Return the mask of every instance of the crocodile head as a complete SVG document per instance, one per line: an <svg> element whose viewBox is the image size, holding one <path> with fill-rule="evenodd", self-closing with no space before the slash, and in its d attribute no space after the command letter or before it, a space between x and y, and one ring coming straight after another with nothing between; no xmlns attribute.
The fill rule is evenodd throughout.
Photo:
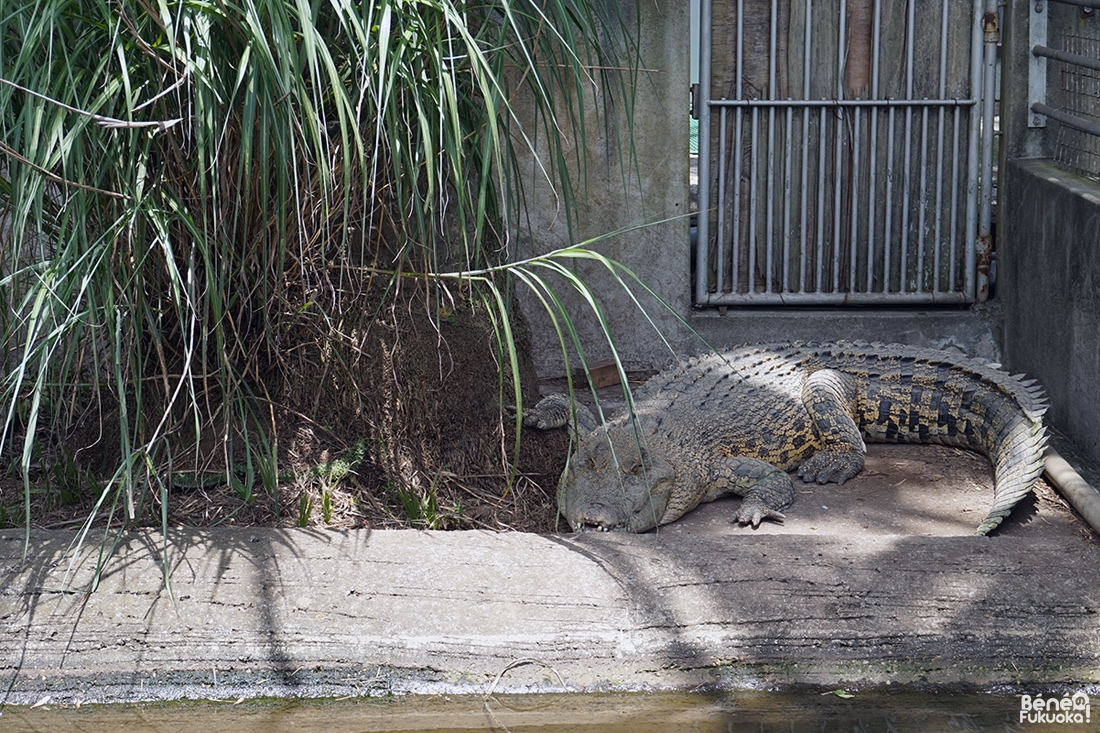
<svg viewBox="0 0 1100 733"><path fill-rule="evenodd" d="M571 457L560 488L559 510L574 531L595 530L605 531L646 532L661 523L676 479L676 471L671 464L655 451L639 450L638 441L633 430L624 430L610 437L601 430L584 437Z"/></svg>

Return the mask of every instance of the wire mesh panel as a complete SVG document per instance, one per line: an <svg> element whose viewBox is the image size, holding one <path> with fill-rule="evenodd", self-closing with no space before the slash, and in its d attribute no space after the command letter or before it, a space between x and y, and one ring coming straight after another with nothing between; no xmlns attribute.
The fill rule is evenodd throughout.
<svg viewBox="0 0 1100 733"><path fill-rule="evenodd" d="M699 236L695 290L698 304L967 302L974 299L974 242L979 120L975 79L980 72L977 9L969 0L733 0L710 5L710 22L704 24L702 79L710 79L709 98L700 108L700 203Z"/></svg>
<svg viewBox="0 0 1100 733"><path fill-rule="evenodd" d="M1055 81L1048 93L1048 104L1095 126L1100 126L1100 70L1069 61L1055 59L1048 64ZM1100 137L1082 129L1055 121L1052 125L1054 134L1053 160L1076 172L1093 177L1100 177ZM1100 61L1100 19L1092 20L1093 13L1088 13L1088 22L1078 22L1061 34L1061 48L1069 55Z"/></svg>

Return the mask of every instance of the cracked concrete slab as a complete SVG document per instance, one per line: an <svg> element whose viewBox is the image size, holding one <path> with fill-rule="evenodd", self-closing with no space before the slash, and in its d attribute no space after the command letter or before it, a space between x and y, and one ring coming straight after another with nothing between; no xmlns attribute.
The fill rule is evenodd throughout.
<svg viewBox="0 0 1100 733"><path fill-rule="evenodd" d="M650 535L596 534L548 536L515 533L224 529L129 533L106 566L95 593L87 594L99 552L91 542L72 552L73 533L34 531L26 558L22 531L0 532L0 682L7 703L126 700L403 693L640 689L691 689L698 686L763 687L794 685L966 684L1100 682L1100 547L1091 533L1043 486L993 537L971 537L992 496L988 466L980 457L936 447L871 446L865 472L842 487L803 485L786 521L751 530L729 524L737 501L717 501ZM171 572L165 585L163 557Z"/></svg>

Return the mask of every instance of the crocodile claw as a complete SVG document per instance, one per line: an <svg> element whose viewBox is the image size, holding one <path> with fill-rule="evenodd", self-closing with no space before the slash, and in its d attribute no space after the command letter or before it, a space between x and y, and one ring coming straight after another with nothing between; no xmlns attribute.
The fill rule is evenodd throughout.
<svg viewBox="0 0 1100 733"><path fill-rule="evenodd" d="M745 500L735 516L735 520L743 525L751 524L754 529L759 527L762 520L766 518L771 518L781 521L785 519L785 515L778 511L772 509L758 500Z"/></svg>

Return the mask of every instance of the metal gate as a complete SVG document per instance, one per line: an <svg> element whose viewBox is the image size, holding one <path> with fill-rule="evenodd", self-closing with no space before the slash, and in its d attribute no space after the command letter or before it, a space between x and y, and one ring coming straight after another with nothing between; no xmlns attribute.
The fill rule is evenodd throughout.
<svg viewBox="0 0 1100 733"><path fill-rule="evenodd" d="M997 37L996 4L983 8L977 0L701 0L700 78L706 98L696 86L692 109L699 120L699 212L694 290L696 305L966 303L984 299L989 262L994 74Z"/></svg>

